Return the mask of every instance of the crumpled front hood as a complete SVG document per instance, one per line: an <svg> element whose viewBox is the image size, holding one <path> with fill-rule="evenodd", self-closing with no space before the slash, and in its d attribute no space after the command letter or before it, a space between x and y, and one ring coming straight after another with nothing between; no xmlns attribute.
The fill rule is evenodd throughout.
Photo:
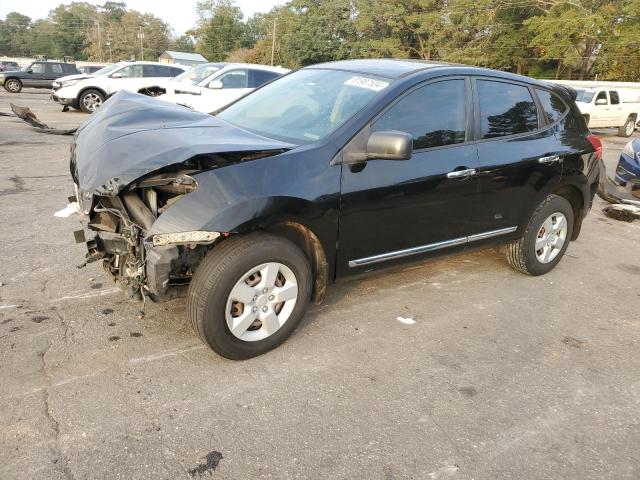
<svg viewBox="0 0 640 480"><path fill-rule="evenodd" d="M192 111L184 107L164 102L136 93L120 91L95 112L77 132L71 160L71 174L81 190L95 194L111 196L116 195L126 186L142 176L164 167L181 163L199 154L250 151L287 150L296 146L260 136L236 127L210 115Z"/></svg>

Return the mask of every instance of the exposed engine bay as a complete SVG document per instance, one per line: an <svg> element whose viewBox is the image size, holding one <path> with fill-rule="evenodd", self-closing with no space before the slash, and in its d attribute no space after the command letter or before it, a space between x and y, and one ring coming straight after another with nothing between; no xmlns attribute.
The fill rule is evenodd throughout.
<svg viewBox="0 0 640 480"><path fill-rule="evenodd" d="M178 165L166 167L134 182L115 196L103 196L81 191L76 186L76 197L80 209L85 216L84 230L76 232L76 242L86 242L88 251L85 264L101 260L107 273L133 296L149 297L156 302L184 295L197 266L214 243L227 236L233 232L179 232L148 236L149 232L156 219L182 198L198 188L197 182L191 175L230 164L243 162L278 154L281 150L200 155Z"/></svg>

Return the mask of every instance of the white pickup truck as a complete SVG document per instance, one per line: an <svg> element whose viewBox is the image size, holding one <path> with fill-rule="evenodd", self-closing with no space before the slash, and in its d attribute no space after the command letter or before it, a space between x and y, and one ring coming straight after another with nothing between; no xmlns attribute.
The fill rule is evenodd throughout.
<svg viewBox="0 0 640 480"><path fill-rule="evenodd" d="M618 136L628 137L632 135L640 118L640 84L617 82L562 81L553 82L566 85L576 89L577 93L576 103L590 128L598 128L613 127L618 129Z"/></svg>

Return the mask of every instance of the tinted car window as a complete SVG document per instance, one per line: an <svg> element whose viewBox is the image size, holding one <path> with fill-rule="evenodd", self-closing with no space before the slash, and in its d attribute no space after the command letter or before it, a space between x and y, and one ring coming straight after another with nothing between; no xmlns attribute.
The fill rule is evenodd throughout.
<svg viewBox="0 0 640 480"><path fill-rule="evenodd" d="M279 76L279 73L271 72L263 70L250 70L249 87L252 88L257 88L264 84Z"/></svg>
<svg viewBox="0 0 640 480"><path fill-rule="evenodd" d="M45 65L42 63L35 63L30 66L29 70L30 70L35 74L43 74L45 71Z"/></svg>
<svg viewBox="0 0 640 480"><path fill-rule="evenodd" d="M60 64L50 64L51 72L55 74L62 74L63 72L62 65Z"/></svg>
<svg viewBox="0 0 640 480"><path fill-rule="evenodd" d="M492 138L529 132L538 129L538 118L534 101L528 89L523 86L501 82L478 80L477 84L480 108L481 132L481 138Z"/></svg>
<svg viewBox="0 0 640 480"><path fill-rule="evenodd" d="M610 100L612 105L615 105L620 103L619 96L617 91L609 91Z"/></svg>
<svg viewBox="0 0 640 480"><path fill-rule="evenodd" d="M144 77L161 77L165 76L163 67L154 65L144 65L143 67Z"/></svg>
<svg viewBox="0 0 640 480"><path fill-rule="evenodd" d="M246 70L233 70L224 74L216 79L222 83L222 89L247 88L248 84L248 76Z"/></svg>
<svg viewBox="0 0 640 480"><path fill-rule="evenodd" d="M372 131L389 130L397 130L412 134L414 142L414 149L421 149L465 142L465 83L463 79L442 81L424 86L406 95L383 114L373 125Z"/></svg>
<svg viewBox="0 0 640 480"><path fill-rule="evenodd" d="M536 91L548 123L554 123L562 117L567 109L566 104L556 95L544 90L537 89Z"/></svg>
<svg viewBox="0 0 640 480"><path fill-rule="evenodd" d="M76 71L76 69L74 65L64 63L66 64L62 64L62 69L64 73L75 73Z"/></svg>
<svg viewBox="0 0 640 480"><path fill-rule="evenodd" d="M163 76L174 77L182 74L186 72L185 71L181 69L173 67L168 67L169 73Z"/></svg>
<svg viewBox="0 0 640 480"><path fill-rule="evenodd" d="M596 102L599 100L605 100L605 103L603 104L608 104L608 101L607 96L605 91L600 91L602 92L599 92L596 98Z"/></svg>

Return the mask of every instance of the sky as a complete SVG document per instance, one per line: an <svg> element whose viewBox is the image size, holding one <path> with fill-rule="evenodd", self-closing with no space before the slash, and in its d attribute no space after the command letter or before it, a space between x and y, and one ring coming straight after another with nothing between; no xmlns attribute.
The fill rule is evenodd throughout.
<svg viewBox="0 0 640 480"><path fill-rule="evenodd" d="M195 25L196 20L195 7L197 0L124 0L129 8L137 10L143 13L152 13L166 21L171 25L176 34L181 34ZM16 2L1 0L0 5L0 19L4 19L7 13L15 11L28 16L34 20L47 17L49 11L61 3L68 4L72 0L20 0ZM285 0L236 0L236 4L241 8L246 18L257 12L266 12L276 5L285 3ZM92 4L99 5L104 4L104 0L83 0Z"/></svg>

